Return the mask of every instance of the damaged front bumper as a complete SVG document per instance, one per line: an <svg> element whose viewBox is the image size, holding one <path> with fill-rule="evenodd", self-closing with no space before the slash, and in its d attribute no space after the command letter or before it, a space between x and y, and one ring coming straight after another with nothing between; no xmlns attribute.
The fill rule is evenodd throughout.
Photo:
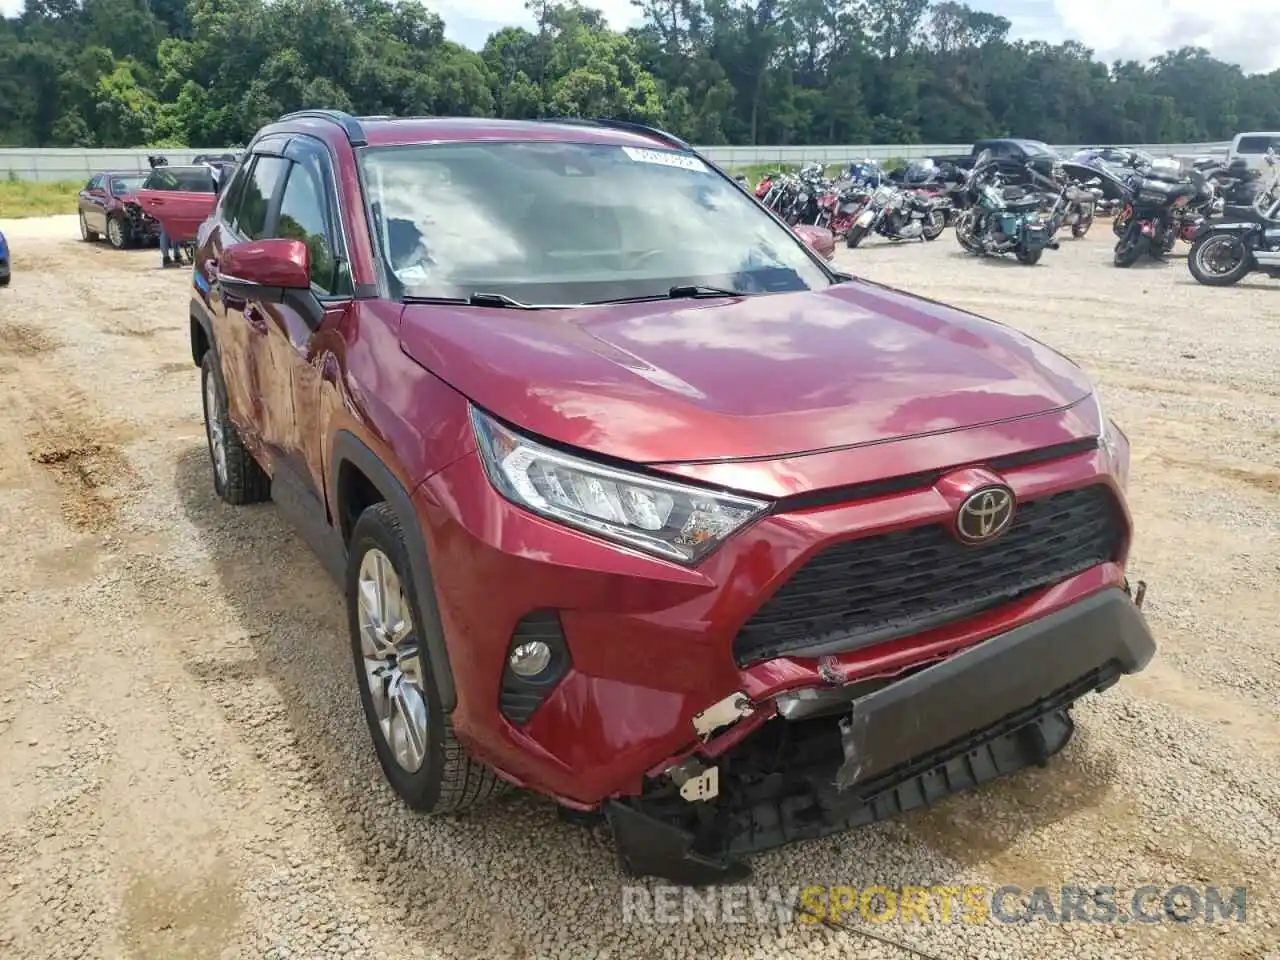
<svg viewBox="0 0 1280 960"><path fill-rule="evenodd" d="M1106 690L1123 675L1142 671L1155 653L1155 643L1141 613L1145 583L1132 592L1127 583L1091 595L1070 606L982 642L947 659L871 687L858 684L775 700L776 716L708 764L690 757L666 778L650 780L642 797L610 801L605 808L625 871L692 885L733 882L750 872L741 858L797 840L816 838L897 815L1035 764L1043 764L1066 745L1074 730L1069 708L1088 693ZM741 716L749 714L751 706L736 700L731 706ZM724 710L718 720L734 721Z"/></svg>
<svg viewBox="0 0 1280 960"><path fill-rule="evenodd" d="M141 206L135 203L126 203L124 207L129 223L130 237L134 242L143 243L158 240L160 229L160 223L142 210Z"/></svg>

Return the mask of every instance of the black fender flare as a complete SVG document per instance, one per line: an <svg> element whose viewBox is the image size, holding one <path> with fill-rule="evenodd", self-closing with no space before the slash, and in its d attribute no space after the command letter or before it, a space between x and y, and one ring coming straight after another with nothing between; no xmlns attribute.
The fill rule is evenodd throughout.
<svg viewBox="0 0 1280 960"><path fill-rule="evenodd" d="M216 358L220 359L217 352L217 346L207 311L207 307L198 298L193 296L190 300L189 307L189 321L202 329L209 350L214 352ZM190 345L193 364L198 367L202 361L195 329L190 330Z"/></svg>
<svg viewBox="0 0 1280 960"><path fill-rule="evenodd" d="M332 437L329 474L329 490L336 493L340 471L344 463L349 463L360 470L378 490L399 519L411 567L410 575L421 614L426 622L422 626L422 637L444 712L451 714L456 705L456 690L438 607L425 536L408 492L391 471L368 446L349 431L341 430ZM336 527L342 523L336 507L333 511Z"/></svg>

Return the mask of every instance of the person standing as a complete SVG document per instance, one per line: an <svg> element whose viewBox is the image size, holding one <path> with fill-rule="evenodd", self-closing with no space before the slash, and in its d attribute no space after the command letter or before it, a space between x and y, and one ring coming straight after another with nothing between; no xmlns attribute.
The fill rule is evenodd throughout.
<svg viewBox="0 0 1280 960"><path fill-rule="evenodd" d="M160 248L162 255L162 268L179 267L183 265L181 252L177 244L170 239L161 222L159 237Z"/></svg>

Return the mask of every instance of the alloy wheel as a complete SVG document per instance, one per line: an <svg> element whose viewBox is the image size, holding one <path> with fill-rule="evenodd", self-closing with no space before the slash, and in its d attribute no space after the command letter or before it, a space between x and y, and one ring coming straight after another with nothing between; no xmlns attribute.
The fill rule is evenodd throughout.
<svg viewBox="0 0 1280 960"><path fill-rule="evenodd" d="M205 389L205 418L211 457L219 487L225 487L228 476L226 442L215 378L211 376L206 376Z"/></svg>
<svg viewBox="0 0 1280 960"><path fill-rule="evenodd" d="M1231 237L1217 237L1203 244L1196 253L1197 265L1205 274L1213 276L1225 276L1235 270L1239 265L1242 254L1239 241Z"/></svg>
<svg viewBox="0 0 1280 960"><path fill-rule="evenodd" d="M381 733L398 765L408 773L415 773L424 763L429 743L428 703L424 689L423 666L411 611L394 566L385 553L375 547L368 550L362 558L358 578L358 620L364 669L371 700Z"/></svg>
<svg viewBox="0 0 1280 960"><path fill-rule="evenodd" d="M124 238L123 229L118 219L114 217L108 219L107 228L107 233L109 242L114 248L119 249L124 246Z"/></svg>

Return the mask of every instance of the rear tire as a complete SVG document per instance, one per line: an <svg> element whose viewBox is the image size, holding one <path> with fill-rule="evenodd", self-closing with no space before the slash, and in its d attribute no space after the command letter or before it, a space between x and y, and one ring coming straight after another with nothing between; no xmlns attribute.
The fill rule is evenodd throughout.
<svg viewBox="0 0 1280 960"><path fill-rule="evenodd" d="M867 234L866 228L855 225L848 232L845 238L847 248L852 249L857 247Z"/></svg>
<svg viewBox="0 0 1280 960"><path fill-rule="evenodd" d="M1188 268L1193 277L1201 284L1213 286L1228 286L1236 284L1252 271L1254 264L1253 256L1245 249L1239 239L1221 234L1208 234L1194 242L1188 255ZM1238 261L1230 270L1221 272L1210 269L1206 261L1215 249L1224 246L1240 246Z"/></svg>
<svg viewBox="0 0 1280 960"><path fill-rule="evenodd" d="M82 241L93 243L98 241L100 236L96 231L89 229L83 211L79 212L79 228Z"/></svg>
<svg viewBox="0 0 1280 960"><path fill-rule="evenodd" d="M228 416L224 388L214 350L206 350L201 363L201 378L206 433L215 491L224 502L238 506L270 500L270 479L245 446L235 426Z"/></svg>
<svg viewBox="0 0 1280 960"><path fill-rule="evenodd" d="M427 637L442 630L438 617L425 618L410 575L411 565L401 524L390 505L384 502L369 507L359 516L351 536L346 586L350 638L360 697L379 763L390 786L407 806L422 813L439 814L461 811L500 793L507 786L492 769L471 759L455 736L450 716L444 712L429 657ZM386 589L370 590L380 569ZM380 635L374 624L389 628Z"/></svg>

